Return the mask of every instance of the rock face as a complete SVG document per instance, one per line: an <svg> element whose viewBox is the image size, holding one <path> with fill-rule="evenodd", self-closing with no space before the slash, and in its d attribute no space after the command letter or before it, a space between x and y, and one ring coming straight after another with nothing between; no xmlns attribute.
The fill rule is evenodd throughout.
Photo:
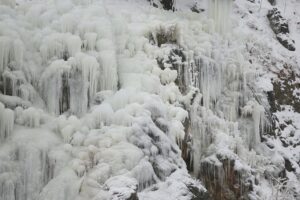
<svg viewBox="0 0 300 200"><path fill-rule="evenodd" d="M159 3L152 0L148 0L151 4L154 7L159 8L157 7L161 7L165 10L173 10L173 11L175 10L174 6L174 2L176 1L172 0L159 0ZM157 4L161 4L159 5Z"/></svg>
<svg viewBox="0 0 300 200"><path fill-rule="evenodd" d="M274 112L279 111L281 110L280 105L288 105L293 107L296 112L300 112L300 98L299 100L300 95L299 91L300 85L297 80L299 78L297 74L291 69L287 66L285 66L285 68L280 71L278 75L278 81L277 79L273 81L274 90L273 92L269 94L269 100L271 107L271 111Z"/></svg>
<svg viewBox="0 0 300 200"><path fill-rule="evenodd" d="M230 158L225 158L221 156L217 156L215 163L210 160L203 161L201 165L201 172L200 177L205 184L209 192L213 195L213 199L231 200L244 199L244 200L249 199L248 195L253 189L253 181L250 172L243 170L239 170L235 169L235 160Z"/></svg>
<svg viewBox="0 0 300 200"><path fill-rule="evenodd" d="M279 42L286 48L291 51L295 51L296 50L294 44L295 46L295 44L294 40L291 40L287 34L278 34L276 37Z"/></svg>
<svg viewBox="0 0 300 200"><path fill-rule="evenodd" d="M299 139L299 131L296 129L300 128L295 120L295 114L297 118L297 116L300 111L300 95L299 90L300 86L299 81L299 75L296 70L285 64L284 67L277 75L276 79L273 80L273 91L268 93L268 99L271 106L271 111L275 117L276 124L274 128L277 137L281 144L283 149L295 150L300 144ZM277 176L285 181L288 180L287 174L290 172L295 172L300 166L300 161L298 156L282 153L284 160L284 165Z"/></svg>
<svg viewBox="0 0 300 200"><path fill-rule="evenodd" d="M276 35L277 40L286 48L291 51L295 51L295 44L294 40L291 39L289 35L289 26L287 20L284 18L282 16L280 12L276 7L268 12L267 16L269 20L271 28Z"/></svg>
<svg viewBox="0 0 300 200"><path fill-rule="evenodd" d="M174 4L174 0L162 0L160 1L163 6L164 9L167 10L172 10L174 7L173 8Z"/></svg>

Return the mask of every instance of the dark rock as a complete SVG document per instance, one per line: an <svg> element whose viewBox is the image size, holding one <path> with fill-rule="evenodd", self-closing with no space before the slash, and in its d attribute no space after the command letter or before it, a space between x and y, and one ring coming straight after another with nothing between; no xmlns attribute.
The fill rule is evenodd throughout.
<svg viewBox="0 0 300 200"><path fill-rule="evenodd" d="M269 91L267 92L267 96L269 103L270 107L270 111L273 113L276 112L277 108L276 110L275 98L274 93L273 91Z"/></svg>
<svg viewBox="0 0 300 200"><path fill-rule="evenodd" d="M159 1L159 5L154 2L152 1L154 0L148 0L148 3L149 1L151 5L156 8L161 7L166 10L170 10L175 11L174 4L175 0L161 0Z"/></svg>
<svg viewBox="0 0 300 200"><path fill-rule="evenodd" d="M62 76L62 81L61 94L59 100L59 104L60 114L64 113L65 111L69 110L70 106L70 93L69 78L67 73L63 73Z"/></svg>
<svg viewBox="0 0 300 200"><path fill-rule="evenodd" d="M179 47L175 47L177 48L172 49L168 57L169 58L164 60L158 59L157 60L158 65L161 69L165 70L164 63L171 64L173 69L177 70L177 73L178 75L175 81L175 82L182 94L186 94L188 90L188 86L189 86L188 80L186 80L187 74L186 75L187 70L184 70L188 67L185 63L187 59L183 49Z"/></svg>
<svg viewBox="0 0 300 200"><path fill-rule="evenodd" d="M154 6L152 7L158 8L158 5L155 3L151 4Z"/></svg>
<svg viewBox="0 0 300 200"><path fill-rule="evenodd" d="M3 77L4 83L6 83L2 85L6 87L3 87L3 93L6 95L12 96L13 94L13 80L10 79L10 77Z"/></svg>
<svg viewBox="0 0 300 200"><path fill-rule="evenodd" d="M292 40L287 36L289 35L283 34L278 34L276 37L279 42L287 49L291 51L295 51L295 49L296 51L295 44L294 40Z"/></svg>
<svg viewBox="0 0 300 200"><path fill-rule="evenodd" d="M280 12L277 8L274 8L268 12L267 17L269 20L271 28L276 35L277 40L286 48L291 51L295 51L295 44L294 40L291 39L289 35L289 26L287 20L284 18L282 16Z"/></svg>
<svg viewBox="0 0 300 200"><path fill-rule="evenodd" d="M282 70L277 74L278 78L279 79L273 80L273 91L268 94L269 100L269 102L271 106L272 112L280 111L281 110L280 105L289 105L293 107L296 112L300 112L300 98L299 98L294 95L294 91L300 89L299 83L298 85L296 81L299 77L299 75L294 72L289 66L285 65L283 70ZM283 129L288 125L285 124L280 124L282 130Z"/></svg>
<svg viewBox="0 0 300 200"><path fill-rule="evenodd" d="M185 135L184 140L182 142L181 149L182 153L182 157L186 164L187 168L189 171L193 171L193 167L192 150L192 138L190 133L191 123L190 118L186 118L183 125L184 125Z"/></svg>
<svg viewBox="0 0 300 200"><path fill-rule="evenodd" d="M174 0L160 0L161 3L163 7L163 9L168 10L174 10Z"/></svg>
<svg viewBox="0 0 300 200"><path fill-rule="evenodd" d="M212 199L208 192L207 191L199 190L200 189L192 185L189 185L188 188L193 195L195 195L190 199L193 200L210 200Z"/></svg>
<svg viewBox="0 0 300 200"><path fill-rule="evenodd" d="M199 8L197 4L195 4L191 7L191 11L196 13L200 13L205 11L205 9L203 9Z"/></svg>
<svg viewBox="0 0 300 200"><path fill-rule="evenodd" d="M249 199L248 195L253 189L253 182L251 176L248 172L242 170L238 171L234 169L235 161L228 158L222 158L221 156L217 156L222 165L216 165L209 161L205 161L201 163L201 167L199 177L204 183L210 194L212 194L213 199L231 200L244 199Z"/></svg>
<svg viewBox="0 0 300 200"><path fill-rule="evenodd" d="M266 144L270 149L274 149L274 145L266 143L268 144Z"/></svg>
<svg viewBox="0 0 300 200"><path fill-rule="evenodd" d="M126 200L139 200L139 199L136 192L134 193L130 194L132 195Z"/></svg>
<svg viewBox="0 0 300 200"><path fill-rule="evenodd" d="M270 4L274 6L275 4L276 6L276 0L268 0Z"/></svg>
<svg viewBox="0 0 300 200"><path fill-rule="evenodd" d="M271 27L275 34L283 33L284 34L289 33L289 28L287 20L284 18L282 16L280 12L277 8L273 8L272 10L269 10L267 16L270 22Z"/></svg>
<svg viewBox="0 0 300 200"><path fill-rule="evenodd" d="M178 48L179 49L174 49L169 57L170 60L172 64L173 68L175 68L177 71L177 75L178 73L177 80L176 78L175 82L178 86L182 94L186 94L187 92L188 84L186 79L187 75L184 73L186 72L185 68L188 67L184 64L186 61L186 57L184 53L183 54L183 50ZM180 63L176 63L178 62L175 60L171 60L175 57L180 57Z"/></svg>
<svg viewBox="0 0 300 200"><path fill-rule="evenodd" d="M284 157L285 163L285 169L289 172L295 172L295 170L292 165L289 159L285 158Z"/></svg>
<svg viewBox="0 0 300 200"><path fill-rule="evenodd" d="M68 60L70 56L68 51L64 51L62 56L63 60L67 61Z"/></svg>

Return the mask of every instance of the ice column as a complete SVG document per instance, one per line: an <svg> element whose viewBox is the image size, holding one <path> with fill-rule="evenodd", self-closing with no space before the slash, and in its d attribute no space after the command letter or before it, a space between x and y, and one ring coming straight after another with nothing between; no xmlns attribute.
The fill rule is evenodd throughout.
<svg viewBox="0 0 300 200"><path fill-rule="evenodd" d="M242 109L242 113L243 117L247 117L252 116L253 124L253 129L247 130L246 132L245 139L250 149L253 148L255 148L260 142L261 135L263 132L265 128L265 111L264 107L257 102L255 101L249 101L246 106Z"/></svg>
<svg viewBox="0 0 300 200"><path fill-rule="evenodd" d="M263 132L264 128L264 124L265 112L264 107L256 103L254 106L253 112L252 115L254 123L254 133L253 142L254 146L258 145L260 142L260 134Z"/></svg>
<svg viewBox="0 0 300 200"><path fill-rule="evenodd" d="M1 102L0 103L0 142L4 141L11 133L13 129L14 123L14 114L12 110L8 109L7 110Z"/></svg>
<svg viewBox="0 0 300 200"><path fill-rule="evenodd" d="M17 69L22 65L23 57L23 44L20 40L16 39L14 41L8 37L4 36L0 36L0 73L3 73L4 71L9 65L15 69Z"/></svg>
<svg viewBox="0 0 300 200"><path fill-rule="evenodd" d="M227 33L231 28L230 27L231 24L230 15L232 8L232 4L233 0L209 0L209 17L214 20L214 25L215 31L220 33L223 34Z"/></svg>
<svg viewBox="0 0 300 200"><path fill-rule="evenodd" d="M199 70L199 78L198 76L199 83L199 87L201 90L202 95L203 93L203 103L204 107L209 108L211 107L211 102L215 103L217 99L217 98L220 94L222 89L222 71L221 64L217 63L214 62L208 59L202 58L196 60L196 65L198 66Z"/></svg>

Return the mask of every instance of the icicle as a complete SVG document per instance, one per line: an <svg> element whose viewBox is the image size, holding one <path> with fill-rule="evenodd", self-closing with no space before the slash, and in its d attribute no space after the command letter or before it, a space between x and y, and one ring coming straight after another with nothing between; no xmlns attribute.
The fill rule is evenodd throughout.
<svg viewBox="0 0 300 200"><path fill-rule="evenodd" d="M261 133L263 133L265 126L265 112L264 107L260 105L255 101L249 101L246 106L242 109L242 113L243 117L246 117L251 116L253 121L253 129L247 130L246 131L246 142L251 150L252 147L253 148L254 148L260 143Z"/></svg>
<svg viewBox="0 0 300 200"><path fill-rule="evenodd" d="M25 82L25 78L23 72L21 71L15 71L5 70L3 74L2 73L3 80L4 94L14 96L20 96L19 93L19 89L20 85L24 83Z"/></svg>
<svg viewBox="0 0 300 200"><path fill-rule="evenodd" d="M191 134L193 138L193 154L192 158L193 162L193 168L196 175L198 175L200 171L199 172L201 165L201 160L205 154L207 148L211 143L212 134L210 133L209 126L204 120L204 119L199 116L199 112L200 110L201 114L208 118L209 114L205 108L201 108L199 104L201 100L202 96L198 94L195 99L194 104L191 110Z"/></svg>
<svg viewBox="0 0 300 200"><path fill-rule="evenodd" d="M253 140L254 146L256 146L260 143L261 133L263 132L264 128L265 112L264 107L256 103L254 106L253 114L252 115L254 123L254 135L255 133Z"/></svg>
<svg viewBox="0 0 300 200"><path fill-rule="evenodd" d="M61 18L61 24L60 22L61 26L60 29L61 31L66 33L67 32L73 33L76 26L76 18L74 18L74 15L67 13L68 14L64 14Z"/></svg>
<svg viewBox="0 0 300 200"><path fill-rule="evenodd" d="M29 127L39 127L41 122L41 117L42 117L41 115L42 111L40 110L38 110L32 107L29 108L23 111L23 114L22 112L24 119L24 125L28 126Z"/></svg>
<svg viewBox="0 0 300 200"><path fill-rule="evenodd" d="M50 59L54 57L61 59L67 60L69 56L75 56L76 54L77 53L81 51L81 47L82 43L80 37L69 33L53 33L45 38L40 48L40 49L42 56L43 62L45 63Z"/></svg>
<svg viewBox="0 0 300 200"><path fill-rule="evenodd" d="M16 65L15 67L19 70L23 63L23 61L24 47L22 41L18 39L13 42L12 51L12 55Z"/></svg>
<svg viewBox="0 0 300 200"><path fill-rule="evenodd" d="M42 95L45 99L48 110L50 112L54 114L59 114L61 111L60 106L60 102L62 98L62 91L63 83L62 78L63 80L63 74L69 74L69 72L71 68L66 61L62 60L55 60L57 61L52 62L49 67L45 70L41 77L40 82L40 86Z"/></svg>
<svg viewBox="0 0 300 200"><path fill-rule="evenodd" d="M86 41L86 49L89 50L94 50L96 46L97 34L95 33L85 33L84 37Z"/></svg>
<svg viewBox="0 0 300 200"><path fill-rule="evenodd" d="M8 66L9 65L15 69L19 69L23 62L23 43L18 39L17 39L14 41L8 37L4 36L0 36L0 73L2 73Z"/></svg>
<svg viewBox="0 0 300 200"><path fill-rule="evenodd" d="M95 128L101 128L103 124L104 125L106 126L109 125L111 123L113 118L114 112L112 108L109 104L105 103L104 103L99 106L95 107L92 112L93 118L95 121Z"/></svg>
<svg viewBox="0 0 300 200"><path fill-rule="evenodd" d="M90 56L81 53L77 54L74 60L73 59L69 61L72 67L70 73L70 108L72 113L79 114L84 114L89 106L93 103L94 98L97 91L99 74L99 65L97 61L94 57Z"/></svg>
<svg viewBox="0 0 300 200"><path fill-rule="evenodd" d="M138 190L140 191L148 187L159 180L155 173L153 168L151 164L145 159L144 159L140 161L140 162L134 169L133 167L132 173L131 171L132 176L138 180Z"/></svg>
<svg viewBox="0 0 300 200"><path fill-rule="evenodd" d="M98 84L99 70L99 64L95 58L82 53L78 53L75 58L71 57L68 61L60 60L55 61L46 69L41 78L42 89L42 93L46 101L48 108L48 110L56 114L62 113L70 108L71 112L79 115L84 114L89 106L93 103L94 97L97 91Z"/></svg>
<svg viewBox="0 0 300 200"><path fill-rule="evenodd" d="M75 56L76 54L77 53L81 51L81 47L82 43L80 38L78 37L80 36L70 35L66 35L68 36L64 36L66 37L66 41L67 49L69 56Z"/></svg>
<svg viewBox="0 0 300 200"><path fill-rule="evenodd" d="M117 89L118 79L117 69L116 56L115 52L111 50L108 50L100 52L100 65L101 69L99 83L100 90L115 90Z"/></svg>
<svg viewBox="0 0 300 200"><path fill-rule="evenodd" d="M7 66L9 62L10 43L10 41L8 37L0 37L0 73L2 73L5 69Z"/></svg>
<svg viewBox="0 0 300 200"><path fill-rule="evenodd" d="M215 61L208 59L210 58L202 58L204 57L196 59L196 64L198 72L198 77L196 78L199 82L196 82L196 86L200 88L201 92L203 95L203 103L204 107L209 108L213 108L216 101L218 97L221 93L222 87L222 65L214 62Z"/></svg>
<svg viewBox="0 0 300 200"><path fill-rule="evenodd" d="M99 74L99 65L97 61L94 57L88 56L84 56L86 57L82 58L82 70L83 80L86 84L87 81L89 84L89 99L92 101L97 91L98 82Z"/></svg>
<svg viewBox="0 0 300 200"><path fill-rule="evenodd" d="M14 113L13 111L9 109L5 109L4 105L0 102L0 142L2 142L11 135L12 131L13 131L14 123Z"/></svg>

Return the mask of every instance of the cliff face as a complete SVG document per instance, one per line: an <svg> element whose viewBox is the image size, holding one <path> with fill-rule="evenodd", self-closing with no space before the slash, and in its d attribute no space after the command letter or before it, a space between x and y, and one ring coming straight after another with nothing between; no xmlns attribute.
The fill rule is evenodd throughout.
<svg viewBox="0 0 300 200"><path fill-rule="evenodd" d="M83 1L79 0L57 1L2 1L0 8L0 198L6 200L59 200L118 199L122 200L177 199L183 200L220 199L228 200L241 199L299 199L300 154L299 79L299 36L300 2L294 1L287 4L243 0L183 1L123 1L119 0L103 1ZM286 35L291 43L286 45L282 34Z"/></svg>

